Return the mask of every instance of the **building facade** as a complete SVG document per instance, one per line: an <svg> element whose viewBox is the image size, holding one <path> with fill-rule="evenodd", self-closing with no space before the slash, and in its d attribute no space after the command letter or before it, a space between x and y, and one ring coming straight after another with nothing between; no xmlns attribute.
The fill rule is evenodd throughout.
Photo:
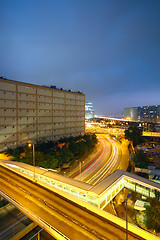
<svg viewBox="0 0 160 240"><path fill-rule="evenodd" d="M94 109L92 103L88 102L85 104L85 119L93 119L94 117L95 110Z"/></svg>
<svg viewBox="0 0 160 240"><path fill-rule="evenodd" d="M63 137L76 136L80 134L84 134L85 128L85 95L81 93L62 90L50 87L41 86L0 78L0 151L4 150L8 147L15 147L26 143L27 142L33 142L36 140L45 138L49 140L57 140Z"/></svg>
<svg viewBox="0 0 160 240"><path fill-rule="evenodd" d="M136 107L125 108L124 111L124 118L127 119L138 121L153 122L155 122L160 123L160 105L154 105L150 106L146 106Z"/></svg>

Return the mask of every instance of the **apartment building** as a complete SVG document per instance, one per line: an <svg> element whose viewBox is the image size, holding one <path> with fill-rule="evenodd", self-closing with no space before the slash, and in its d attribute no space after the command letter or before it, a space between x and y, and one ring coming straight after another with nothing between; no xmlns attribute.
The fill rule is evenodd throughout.
<svg viewBox="0 0 160 240"><path fill-rule="evenodd" d="M31 84L10 80L0 77L0 151L4 150L8 147L15 147L26 143L27 142L34 142L36 140L45 138L49 140L57 140L63 137L76 136L80 134L84 134L85 128L85 96L83 93L60 90L54 87L48 87Z"/></svg>
<svg viewBox="0 0 160 240"><path fill-rule="evenodd" d="M124 111L124 117L125 119L129 119L138 121L153 122L160 123L160 105L154 105L150 106L146 106L136 107L125 108Z"/></svg>

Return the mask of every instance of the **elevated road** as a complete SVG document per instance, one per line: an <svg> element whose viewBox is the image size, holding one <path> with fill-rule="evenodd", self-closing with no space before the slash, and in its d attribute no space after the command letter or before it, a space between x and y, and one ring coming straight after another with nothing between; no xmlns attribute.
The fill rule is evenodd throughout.
<svg viewBox="0 0 160 240"><path fill-rule="evenodd" d="M102 216L97 215L94 211L90 211L83 206L81 206L57 193L41 186L40 185L29 180L2 166L0 166L1 194L18 208L26 215L47 231L53 236L58 239L69 239L73 240L77 239L90 240L98 239L107 240L125 240L125 229L112 222L111 222L101 215ZM136 236L129 232L129 240L138 239L144 239L138 236Z"/></svg>

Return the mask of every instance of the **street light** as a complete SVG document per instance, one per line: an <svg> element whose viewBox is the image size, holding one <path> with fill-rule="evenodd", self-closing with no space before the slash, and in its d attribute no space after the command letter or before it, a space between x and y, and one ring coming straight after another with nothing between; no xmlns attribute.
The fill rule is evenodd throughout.
<svg viewBox="0 0 160 240"><path fill-rule="evenodd" d="M29 147L33 146L32 147L33 153L32 156L33 154L33 159L34 173L34 182L35 180L35 144L33 143L34 144L29 143L28 146Z"/></svg>
<svg viewBox="0 0 160 240"><path fill-rule="evenodd" d="M131 198L131 194L128 194L126 200L126 240L128 240L128 225L127 212L127 201L130 196Z"/></svg>
<svg viewBox="0 0 160 240"><path fill-rule="evenodd" d="M81 160L79 163L80 170L80 174L81 174L82 164Z"/></svg>

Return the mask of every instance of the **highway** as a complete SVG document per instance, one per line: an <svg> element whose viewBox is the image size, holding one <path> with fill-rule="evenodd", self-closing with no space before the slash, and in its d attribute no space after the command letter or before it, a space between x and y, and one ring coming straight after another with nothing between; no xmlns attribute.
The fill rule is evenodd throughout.
<svg viewBox="0 0 160 240"><path fill-rule="evenodd" d="M101 135L97 135L101 146L99 153L94 156L85 164L81 163L82 164L81 169L81 174L79 168L78 170L76 169L74 174L70 175L73 176L77 180L78 180L89 183L93 185L97 183L106 177L113 172L118 169L121 169L126 170L128 166L129 158L128 145L126 141L125 141L121 144L104 134L99 134ZM74 175L79 174L76 176ZM124 157L125 154L125 159Z"/></svg>
<svg viewBox="0 0 160 240"><path fill-rule="evenodd" d="M13 209L13 210L9 212L9 213L5 215L0 218L1 225L0 228L0 239L7 240L14 236L16 234L30 224L32 221L17 209Z"/></svg>
<svg viewBox="0 0 160 240"><path fill-rule="evenodd" d="M79 160L79 164L77 168L76 166L75 168L70 171L72 172L67 173L67 177L68 176L72 178L76 178L76 176L77 176L83 172L87 169L92 165L93 166L95 166L95 170L98 166L99 163L100 165L100 161L96 159L101 159L101 155L103 154L104 150L104 142L106 140L100 137L97 139L99 140L98 145L95 150L90 153L88 157L80 161ZM108 152L107 153L108 155ZM93 168L92 169L93 171Z"/></svg>
<svg viewBox="0 0 160 240"><path fill-rule="evenodd" d="M90 211L83 207L63 197L63 196L46 189L35 183L22 177L15 173L1 166L0 167L1 191L6 193L10 197L10 201L16 201L23 204L23 209L21 205L21 211L23 212L35 221L35 218L38 224L56 238L58 236L62 236L57 239L69 239L73 240L77 239L90 240L98 239L107 240L120 240L125 239L125 230L121 228L117 225L108 221L105 217L99 216L95 213ZM129 232L129 240L136 239L141 239L143 238L132 236ZM53 228L57 228L57 234L52 230ZM46 226L51 226L53 227L49 232L49 228ZM58 235L61 231L63 235Z"/></svg>
<svg viewBox="0 0 160 240"><path fill-rule="evenodd" d="M1 210L0 213L0 224L1 222L0 229L0 239L6 240L10 239L17 234L21 233L20 234L19 236L21 240L30 240L28 239L36 240L37 238L38 231L40 231L40 239L43 240L55 240L55 239L42 229L38 226L31 221L33 220L31 220L17 209L12 205L11 204L7 204L11 207L9 209L8 205L6 210L5 211L5 206L3 209L5 213L4 215ZM30 230L28 230L28 226L29 228ZM21 236L26 235L23 237Z"/></svg>

